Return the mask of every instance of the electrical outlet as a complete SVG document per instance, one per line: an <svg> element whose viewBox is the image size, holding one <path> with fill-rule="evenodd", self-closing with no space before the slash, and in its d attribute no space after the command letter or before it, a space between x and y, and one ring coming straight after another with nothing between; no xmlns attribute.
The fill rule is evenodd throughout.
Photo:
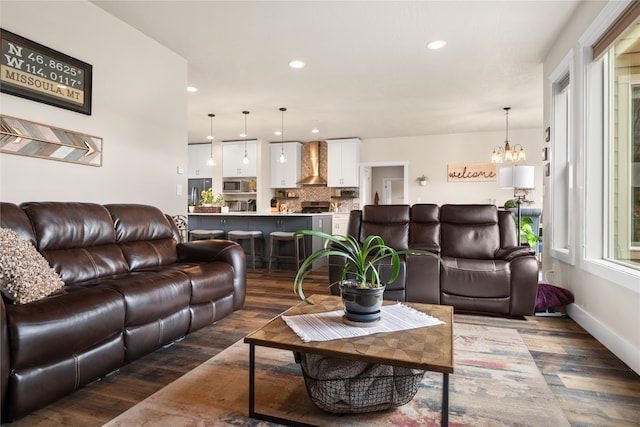
<svg viewBox="0 0 640 427"><path fill-rule="evenodd" d="M178 196L182 196L183 193L183 189L181 184L177 184L176 187L176 195Z"/></svg>

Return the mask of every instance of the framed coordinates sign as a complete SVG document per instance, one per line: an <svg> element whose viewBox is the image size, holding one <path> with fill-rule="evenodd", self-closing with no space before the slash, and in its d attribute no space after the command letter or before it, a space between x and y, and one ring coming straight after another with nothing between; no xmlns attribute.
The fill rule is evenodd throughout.
<svg viewBox="0 0 640 427"><path fill-rule="evenodd" d="M25 98L89 115L91 114L92 65L86 63L0 28L2 55L0 65L0 91Z"/></svg>

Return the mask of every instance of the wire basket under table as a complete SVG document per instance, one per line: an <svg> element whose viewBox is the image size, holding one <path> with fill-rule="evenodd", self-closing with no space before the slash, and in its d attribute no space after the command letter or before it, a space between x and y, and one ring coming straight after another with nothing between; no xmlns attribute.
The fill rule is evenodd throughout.
<svg viewBox="0 0 640 427"><path fill-rule="evenodd" d="M305 383L309 396L316 406L326 411L336 413L360 413L386 410L406 404L413 399L424 376L425 371L385 365L372 364L346 359L329 358L322 356L297 353L296 360L300 363ZM348 375L349 371L358 373L354 376ZM320 374L311 376L310 371ZM317 365L320 358L321 366ZM324 378L315 378L320 375ZM330 366L336 370L331 371Z"/></svg>

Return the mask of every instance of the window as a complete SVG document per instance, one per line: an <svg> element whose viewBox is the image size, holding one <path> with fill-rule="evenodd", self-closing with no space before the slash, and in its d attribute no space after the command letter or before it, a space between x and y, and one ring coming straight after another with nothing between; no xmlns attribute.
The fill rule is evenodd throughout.
<svg viewBox="0 0 640 427"><path fill-rule="evenodd" d="M609 96L605 101L609 116L608 148L607 183L605 193L608 208L606 230L605 255L607 259L640 269L640 68L640 23L636 20L606 54L609 70L608 88Z"/></svg>
<svg viewBox="0 0 640 427"><path fill-rule="evenodd" d="M571 218L573 217L573 161L571 153L572 139L571 131L572 127L572 108L571 71L574 53L570 52L550 77L552 98L552 113L550 126L553 131L551 151L551 164L550 177L548 184L550 191L550 219L547 234L550 238L550 252L553 257L570 264L574 263L572 235L573 237L573 230Z"/></svg>
<svg viewBox="0 0 640 427"><path fill-rule="evenodd" d="M640 267L633 230L638 230L633 216L637 209L638 194L634 186L634 161L637 150L637 120L639 103L640 73L629 61L637 60L637 37L631 35L640 15L640 2L630 1L608 3L597 18L580 39L580 67L576 79L586 91L573 97L580 102L576 110L578 119L576 148L579 161L577 199L583 218L578 241L582 250L581 266L584 270L636 292L640 292Z"/></svg>

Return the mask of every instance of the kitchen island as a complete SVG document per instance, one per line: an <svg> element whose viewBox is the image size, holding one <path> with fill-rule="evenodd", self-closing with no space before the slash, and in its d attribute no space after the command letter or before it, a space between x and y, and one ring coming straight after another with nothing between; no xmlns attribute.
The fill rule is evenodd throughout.
<svg viewBox="0 0 640 427"><path fill-rule="evenodd" d="M230 230L252 230L261 231L263 235L263 251L262 256L258 256L257 265L266 268L269 254L269 233L276 231L287 231L292 232L300 230L315 230L331 234L332 228L332 213L290 213L232 212L230 213L189 213L188 218L189 230L201 229L218 230L224 231L225 237ZM305 250L308 254L321 248L324 243L322 239L315 237L305 236ZM280 250L283 255L293 255L293 242L280 242ZM281 260L279 268L286 268L295 269L297 265L291 260ZM327 261L323 260L314 265L314 269Z"/></svg>

